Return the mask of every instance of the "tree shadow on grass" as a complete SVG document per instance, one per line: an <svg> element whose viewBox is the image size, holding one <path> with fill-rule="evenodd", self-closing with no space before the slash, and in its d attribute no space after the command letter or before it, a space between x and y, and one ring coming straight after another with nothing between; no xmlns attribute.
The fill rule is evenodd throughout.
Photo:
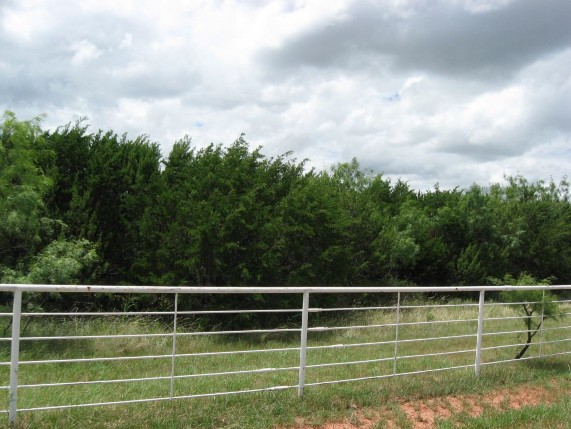
<svg viewBox="0 0 571 429"><path fill-rule="evenodd" d="M51 359L75 357L84 357L93 351L93 340L87 339L83 340L77 339L40 339L43 337L74 335L70 330L70 324L66 325L66 321L62 320L51 320L46 324L41 324L36 321L31 323L27 321L23 322L21 326L19 351L20 350L20 360L38 360ZM0 341L0 354L3 356L10 356L11 348L11 340ZM3 338L11 338L11 320L8 320L0 329L4 332ZM39 339L27 340L30 336Z"/></svg>
<svg viewBox="0 0 571 429"><path fill-rule="evenodd" d="M32 341L22 341L20 344L20 352L21 360L34 360L80 358L84 358L92 355L94 350L93 344L92 340L37 340Z"/></svg>
<svg viewBox="0 0 571 429"><path fill-rule="evenodd" d="M552 375L556 375L571 374L571 364L568 359L562 358L545 358L543 359L536 359L528 360L526 363L527 366L536 371L546 374Z"/></svg>

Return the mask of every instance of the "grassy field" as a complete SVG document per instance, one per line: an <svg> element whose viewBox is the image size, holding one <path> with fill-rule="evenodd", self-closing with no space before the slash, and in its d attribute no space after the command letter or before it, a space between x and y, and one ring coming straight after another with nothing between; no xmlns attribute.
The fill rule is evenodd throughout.
<svg viewBox="0 0 571 429"><path fill-rule="evenodd" d="M414 427L414 419L403 411L403 403L410 401L417 408L434 398L470 397L492 395L499 389L527 390L537 388L565 392L544 404L516 409L502 409L488 405L483 398L480 415L461 410L445 419L437 416L431 427L523 427L568 427L571 384L571 355L482 366L482 375L477 379L472 368L391 377L395 368L395 309L310 315L310 327L328 327L309 333L305 395L300 400L295 389L215 397L19 413L19 428L274 428L318 426L328 421L359 421L371 417L375 427ZM172 353L172 334L172 325L169 321L141 317L102 317L30 318L23 336L50 336L157 333L154 337L140 338L22 341L21 361L151 355L155 359L74 363L24 364L20 366L20 384L32 384L153 377L166 377L161 380L68 386L19 388L18 408L24 408L169 397L171 393L178 396L268 388L272 386L295 386L298 380L299 350L299 332L197 336L192 322L179 319L176 354L192 354L175 358L175 376L181 376L171 383L172 358L162 357ZM412 302L416 307L402 309L400 315L397 374L443 368L474 365L477 306L435 307L432 302ZM515 306L491 306L486 306L486 318L507 318L485 321L485 334L524 329ZM569 325L569 317L547 323L541 336L544 341L571 339L571 329L555 329ZM483 348L523 342L523 333L484 336ZM571 351L571 341L530 347L527 356ZM483 351L482 363L514 358L517 346ZM253 370L262 368L285 368L261 373L186 377L199 374ZM385 378L319 386L310 385L344 379L386 376ZM287 349L273 352L205 355L199 353L258 350ZM9 368L3 365L0 369L1 385L8 385ZM1 361L9 361L9 343L2 342ZM347 365L333 365L337 363L381 359L386 361ZM380 342L385 344L325 348L329 346ZM0 394L7 409L8 394L5 388ZM0 425L7 426L7 414L0 416ZM365 325L386 325L370 328L360 328ZM442 336L458 338L428 340ZM291 328L292 324L285 323L281 328ZM355 328L332 329L349 325ZM333 364L317 368L312 365Z"/></svg>

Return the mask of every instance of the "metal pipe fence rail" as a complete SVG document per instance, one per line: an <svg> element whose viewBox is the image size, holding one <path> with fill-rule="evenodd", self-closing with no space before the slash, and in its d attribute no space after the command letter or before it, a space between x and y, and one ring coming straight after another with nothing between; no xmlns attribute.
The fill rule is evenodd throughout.
<svg viewBox="0 0 571 429"><path fill-rule="evenodd" d="M513 351L526 344L521 340L527 332L516 309L524 303L485 301L487 292L520 290L569 291L571 286L366 287L201 287L0 285L0 293L12 295L12 311L0 313L0 325L6 333L0 339L0 394L5 394L5 405L0 414L8 414L8 423L13 426L19 412L27 412L137 403L295 389L300 397L307 387L471 368L479 377L482 366L514 362ZM62 312L23 311L26 295L31 293L148 294L163 294L172 296L172 311ZM181 307L180 298L184 294L300 294L300 308L274 309L214 309L188 310ZM571 354L571 324L563 318L556 323L541 322L538 337L523 360ZM292 316L288 323L268 329L206 329L188 323L189 318L208 316L264 315L280 313ZM312 294L383 294L387 305L319 308L309 306ZM447 294L447 302L403 299L417 293ZM478 302L453 300L456 293L479 293ZM563 315L571 315L571 300L558 299ZM543 311L532 316L536 323L544 321ZM330 326L316 326L324 321Z"/></svg>

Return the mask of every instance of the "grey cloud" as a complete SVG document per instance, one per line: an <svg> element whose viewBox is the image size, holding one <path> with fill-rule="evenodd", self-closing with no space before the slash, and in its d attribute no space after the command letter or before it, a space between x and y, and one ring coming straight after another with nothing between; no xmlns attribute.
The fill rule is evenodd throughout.
<svg viewBox="0 0 571 429"><path fill-rule="evenodd" d="M550 93L534 97L530 99L532 114L532 118L530 126L542 133L549 131L557 133L571 133L571 80L570 84L565 87L556 87L552 88Z"/></svg>
<svg viewBox="0 0 571 429"><path fill-rule="evenodd" d="M438 178L439 174L445 167L446 161L452 157L459 158L455 155L451 154L436 154L432 152L425 151L421 148L417 147L402 147L397 145L385 144L378 149L378 151L372 152L353 151L352 155L357 157L360 162L362 167L369 169L375 172L380 172L390 177L406 177L421 176L432 182ZM345 156L344 159L350 159Z"/></svg>
<svg viewBox="0 0 571 429"><path fill-rule="evenodd" d="M3 57L7 68L0 82L0 101L11 106L47 101L62 107L79 96L97 103L103 102L112 103L121 97L140 98L163 98L178 95L201 79L187 61L168 52L150 55L147 51L151 36L140 28L140 24L119 20L112 16L99 16L94 20L89 17L78 19L73 27L69 21L63 23L68 30L47 35L47 37L30 42L4 38L1 42L5 49ZM72 64L74 46L83 41L92 45L101 52L99 56L80 64ZM135 33L133 45L128 51L120 49L121 42L127 33ZM139 64L134 71L133 64Z"/></svg>
<svg viewBox="0 0 571 429"><path fill-rule="evenodd" d="M445 143L439 144L436 153L449 154L456 154L462 156L465 160L469 159L476 162L496 161L521 155L527 152L531 146L526 139L524 141L518 133L511 134L503 134L500 136L496 136L483 144L476 144L463 139Z"/></svg>
<svg viewBox="0 0 571 429"><path fill-rule="evenodd" d="M260 51L242 64L229 66L221 51L214 50L207 37L192 39L194 33L179 22L171 29L157 24L149 15L127 16L75 9L74 3L50 5L48 30L26 39L0 30L0 106L14 110L22 119L44 112L49 114L46 124L55 126L88 115L94 129L110 129L135 135L145 133L160 141L165 155L174 141L189 132L197 144L216 142L230 143L244 130L253 148L261 144L264 152L273 156L292 150L298 159L309 158L308 166L323 169L356 156L363 165L394 179L401 177L417 189L428 189L438 182L443 186L469 186L473 181L485 185L489 177L500 177L505 170L540 178L569 174L569 134L571 130L571 89L569 75L571 56L571 3L566 0L519 0L483 13L468 12L456 1L410 2L410 14L392 15L375 1L355 0L340 20L327 23L286 40L281 48ZM497 103L494 96L512 89L522 96ZM0 16L6 8L20 7L18 2L0 0ZM82 61L71 62L80 47L89 48ZM519 109L510 114L514 102Z"/></svg>
<svg viewBox="0 0 571 429"><path fill-rule="evenodd" d="M365 61L374 69L377 61L392 64L395 68L411 70L423 70L445 75L468 75L485 78L505 77L545 54L566 47L571 41L571 3L567 0L518 0L503 8L485 13L472 13L459 6L440 2L418 7L413 15L405 17L387 15L381 6L370 3L357 2L347 13L348 18L303 33L286 42L282 47L264 51L259 54L265 64L274 69L304 67L341 67L362 66ZM373 62L369 62L372 53Z"/></svg>

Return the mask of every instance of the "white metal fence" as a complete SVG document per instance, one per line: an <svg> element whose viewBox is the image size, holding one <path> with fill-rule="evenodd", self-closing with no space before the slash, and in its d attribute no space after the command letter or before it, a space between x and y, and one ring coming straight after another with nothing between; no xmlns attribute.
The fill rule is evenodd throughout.
<svg viewBox="0 0 571 429"><path fill-rule="evenodd" d="M154 287L28 285L0 285L0 292L13 295L12 312L0 313L0 318L5 334L0 339L0 373L3 379L0 391L6 393L5 406L0 412L8 415L9 424L14 425L18 412L25 412L136 403L292 389L302 395L305 387L418 374L438 371L472 368L478 376L482 366L514 361L513 350L526 344L520 339L526 332L519 322L522 318L512 310L523 303L504 303L485 299L486 293L513 290L547 290L570 291L571 286L405 287ZM156 294L171 295L173 311L125 312L58 312L22 311L29 293ZM300 296L300 307L284 309L227 309L205 308L197 311L181 308L179 298L184 294L294 294ZM190 317L258 314L262 316L268 313L288 313L294 318L288 323L268 329L248 329L234 330L198 327L186 323ZM542 324L532 349L522 360L571 354L571 326L564 322L551 325ZM312 294L386 294L383 306L317 308L309 306ZM446 294L447 299L423 302L403 299L417 293ZM97 327L134 326L138 331L96 332ZM80 394L66 392L78 388L100 390L83 402ZM477 302L454 300L454 294L472 293L480 296ZM571 315L571 300L559 299L564 315ZM117 386L143 386L148 388L121 389ZM50 389L56 394L41 395L37 392ZM532 316L543 322L543 312ZM351 313L351 317L332 317L344 313ZM212 358L222 358L223 364L217 364ZM159 323L137 323L144 319ZM276 366L267 367L268 361ZM361 314L368 317L352 317Z"/></svg>

